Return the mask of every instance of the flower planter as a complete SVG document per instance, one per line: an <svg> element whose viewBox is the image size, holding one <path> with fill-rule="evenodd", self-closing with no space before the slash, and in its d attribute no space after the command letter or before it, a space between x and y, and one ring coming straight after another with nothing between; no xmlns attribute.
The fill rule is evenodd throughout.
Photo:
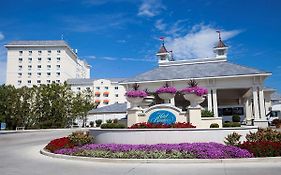
<svg viewBox="0 0 281 175"><path fill-rule="evenodd" d="M171 93L160 93L158 94L159 98L163 99L165 103L169 103L169 100L173 98L174 98L175 94Z"/></svg>
<svg viewBox="0 0 281 175"><path fill-rule="evenodd" d="M140 105L142 108L148 108L150 104L152 104L154 100L155 97L153 96L148 96L144 98Z"/></svg>
<svg viewBox="0 0 281 175"><path fill-rule="evenodd" d="M185 99L189 101L190 102L190 106L188 106L194 108L198 108L202 107L199 105L206 99L202 96L197 96L196 94L192 93L187 93L183 95Z"/></svg>
<svg viewBox="0 0 281 175"><path fill-rule="evenodd" d="M131 108L129 109L137 110L141 109L138 107L142 102L144 98L142 97L127 97L127 99L126 97L127 101L129 101L131 105Z"/></svg>

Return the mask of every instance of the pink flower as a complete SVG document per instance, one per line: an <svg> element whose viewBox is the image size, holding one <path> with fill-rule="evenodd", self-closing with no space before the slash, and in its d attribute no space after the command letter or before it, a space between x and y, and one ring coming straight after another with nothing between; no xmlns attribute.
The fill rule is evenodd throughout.
<svg viewBox="0 0 281 175"><path fill-rule="evenodd" d="M165 87L161 87L158 89L156 91L157 94L164 93L169 93L176 94L177 90L175 87L169 87L163 86Z"/></svg>
<svg viewBox="0 0 281 175"><path fill-rule="evenodd" d="M181 90L182 93L193 93L197 95L198 96L202 96L207 94L208 92L209 91L205 88L197 86L193 87L188 87Z"/></svg>
<svg viewBox="0 0 281 175"><path fill-rule="evenodd" d="M145 91L141 90L132 90L127 92L126 91L125 96L130 97L139 97L143 98L147 96L147 93Z"/></svg>

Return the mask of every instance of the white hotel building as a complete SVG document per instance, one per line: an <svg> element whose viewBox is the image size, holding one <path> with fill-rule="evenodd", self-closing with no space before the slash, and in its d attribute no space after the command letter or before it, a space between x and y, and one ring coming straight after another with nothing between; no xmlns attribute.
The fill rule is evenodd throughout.
<svg viewBox="0 0 281 175"><path fill-rule="evenodd" d="M78 59L77 53L73 51L69 45L65 41L61 40L29 41L13 41L4 46L8 49L7 54L7 64L6 85L13 85L18 88L23 86L32 87L33 85L48 84L55 82L58 83L62 83L71 78L90 78L90 66L85 61Z"/></svg>

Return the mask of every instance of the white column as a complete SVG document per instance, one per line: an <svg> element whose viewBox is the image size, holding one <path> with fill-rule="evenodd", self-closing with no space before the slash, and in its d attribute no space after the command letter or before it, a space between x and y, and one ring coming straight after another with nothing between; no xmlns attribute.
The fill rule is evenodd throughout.
<svg viewBox="0 0 281 175"><path fill-rule="evenodd" d="M254 110L253 108L254 112L254 118L256 119L260 119L259 110L258 95L257 91L257 87L253 87L253 98Z"/></svg>
<svg viewBox="0 0 281 175"><path fill-rule="evenodd" d="M212 89L212 95L213 105L213 109L214 117L218 117L218 113L217 98L217 89Z"/></svg>
<svg viewBox="0 0 281 175"><path fill-rule="evenodd" d="M244 106L245 110L245 114L246 122L247 125L251 125L251 118L252 120L250 105L251 105L248 98L246 99L245 100L245 108Z"/></svg>
<svg viewBox="0 0 281 175"><path fill-rule="evenodd" d="M266 116L265 112L265 108L264 97L264 92L262 88L259 88L259 92L258 90L259 94L259 98L260 112L260 117L261 119L265 119L266 118L265 114Z"/></svg>
<svg viewBox="0 0 281 175"><path fill-rule="evenodd" d="M207 97L208 103L208 109L209 111L213 111L212 106L212 96L211 89L208 89L208 93Z"/></svg>
<svg viewBox="0 0 281 175"><path fill-rule="evenodd" d="M175 97L170 100L171 105L175 106Z"/></svg>

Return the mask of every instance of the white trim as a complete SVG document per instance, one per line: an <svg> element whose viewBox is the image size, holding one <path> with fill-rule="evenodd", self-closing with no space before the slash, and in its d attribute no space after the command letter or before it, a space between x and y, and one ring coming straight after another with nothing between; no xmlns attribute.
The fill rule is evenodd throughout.
<svg viewBox="0 0 281 175"><path fill-rule="evenodd" d="M175 66L180 65L190 65L194 64L207 63L224 62L228 61L225 59L227 58L202 58L198 59L194 59L186 60L172 61L163 63L159 63L159 67Z"/></svg>
<svg viewBox="0 0 281 175"><path fill-rule="evenodd" d="M262 76L269 76L273 74L271 73L262 73L258 74L248 74L238 75L222 76L207 77L193 78L193 77L185 79L178 79L162 80L157 80L141 81L125 82L121 82L118 84L123 85L129 84L142 83L152 83L159 82L176 81L186 81L192 79L198 80L207 79L213 79L230 78L245 77Z"/></svg>

